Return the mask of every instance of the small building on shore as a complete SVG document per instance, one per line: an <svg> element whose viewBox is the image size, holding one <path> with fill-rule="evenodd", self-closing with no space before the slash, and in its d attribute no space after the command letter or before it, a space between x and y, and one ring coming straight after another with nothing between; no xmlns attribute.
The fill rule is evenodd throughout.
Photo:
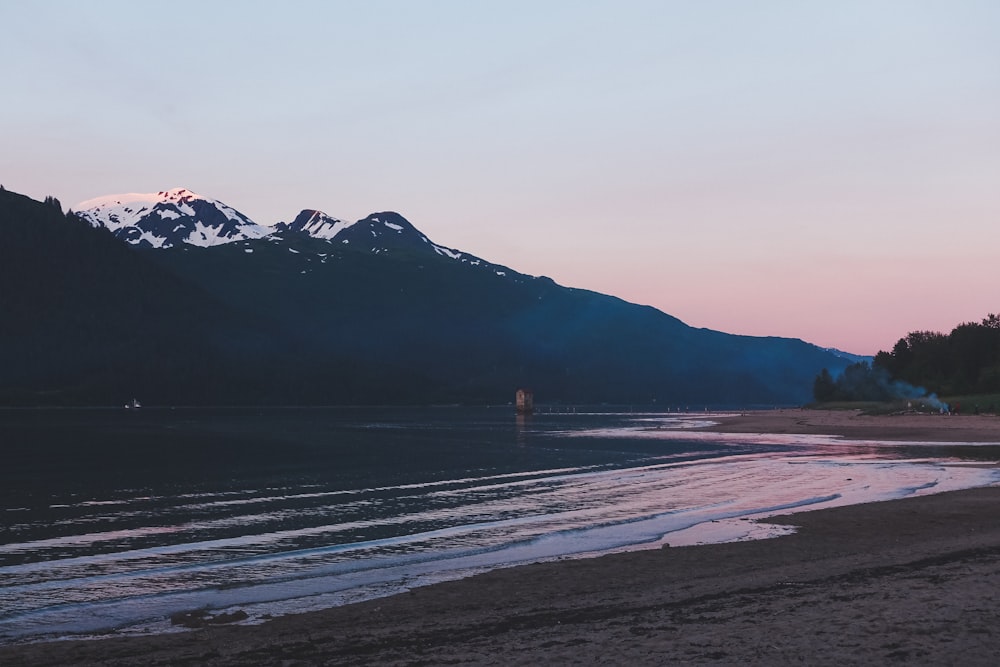
<svg viewBox="0 0 1000 667"><path fill-rule="evenodd" d="M534 409L533 404L533 392L527 389L519 388L516 392L515 398L516 412L519 414L532 414Z"/></svg>

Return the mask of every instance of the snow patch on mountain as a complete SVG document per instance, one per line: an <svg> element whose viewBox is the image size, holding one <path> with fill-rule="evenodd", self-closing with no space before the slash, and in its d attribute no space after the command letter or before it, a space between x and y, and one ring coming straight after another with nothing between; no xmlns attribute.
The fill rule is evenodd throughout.
<svg viewBox="0 0 1000 667"><path fill-rule="evenodd" d="M304 233L314 238L333 240L338 234L357 223L344 221L317 210L306 209L300 212L298 216L290 223L280 222L274 228L280 232Z"/></svg>
<svg viewBox="0 0 1000 667"><path fill-rule="evenodd" d="M318 254L307 245L293 242L295 238L307 237L337 245L344 252L365 252L382 256L420 257L423 253L442 257L519 281L523 276L502 266L492 264L472 255L434 243L402 216L394 212L379 212L351 223L314 209L304 209L290 222L279 222L271 228L259 225L228 205L181 188L154 193L129 193L100 197L81 202L75 207L78 217L94 227L105 227L124 242L151 248L168 248L181 245L206 247L265 238L272 242L289 244L289 251L308 260L308 256L327 257L322 253Z"/></svg>
<svg viewBox="0 0 1000 667"><path fill-rule="evenodd" d="M520 282L528 277L502 266L493 264L464 252L434 243L400 214L393 212L374 213L356 222L347 222L315 209L304 209L290 222L280 222L275 226L276 238L290 241L297 236L306 236L335 244L349 252L366 252L373 255L418 257L424 253L447 258L468 266L490 271L499 277Z"/></svg>
<svg viewBox="0 0 1000 667"><path fill-rule="evenodd" d="M463 253L455 250L434 244L433 243L434 250L439 254L449 257L453 259L461 259Z"/></svg>
<svg viewBox="0 0 1000 667"><path fill-rule="evenodd" d="M104 196L80 202L75 208L77 215L93 227L105 227L118 237L132 244L166 249L182 243L204 247L244 240L263 238L272 234L273 230L257 224L231 207L219 201L201 196L182 187L155 193L130 193Z"/></svg>

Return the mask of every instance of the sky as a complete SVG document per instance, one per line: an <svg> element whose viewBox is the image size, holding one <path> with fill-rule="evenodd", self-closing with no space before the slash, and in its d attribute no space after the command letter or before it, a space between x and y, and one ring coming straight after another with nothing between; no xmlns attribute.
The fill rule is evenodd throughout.
<svg viewBox="0 0 1000 667"><path fill-rule="evenodd" d="M3 102L0 106L0 185L39 199L52 194L67 207L96 196L182 187L226 203L263 225L290 220L305 207L353 221L375 211L397 210L434 241L531 274L653 306L690 324L738 334L794 337L860 354L886 350L912 330L948 331L1000 308L1000 1L617 0L389 1L114 1L0 0Z"/></svg>

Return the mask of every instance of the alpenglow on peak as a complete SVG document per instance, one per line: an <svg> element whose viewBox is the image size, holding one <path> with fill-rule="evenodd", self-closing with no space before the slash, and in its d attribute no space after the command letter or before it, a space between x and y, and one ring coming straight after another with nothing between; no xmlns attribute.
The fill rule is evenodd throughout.
<svg viewBox="0 0 1000 667"><path fill-rule="evenodd" d="M182 244L206 247L242 240L262 238L271 234L273 230L257 224L238 211L220 201L208 198L183 188L175 188L154 193L129 193L103 196L78 203L75 208L76 215L94 227L105 227L117 237L129 243L157 248L167 248Z"/></svg>
<svg viewBox="0 0 1000 667"><path fill-rule="evenodd" d="M360 220L349 222L315 209L304 209L290 222L279 222L273 226L260 225L227 204L198 194L184 188L176 188L153 193L130 193L102 196L79 203L74 208L78 217L93 227L104 227L126 243L152 248L169 248L184 245L205 247L265 238L276 243L302 236L325 241L341 248L374 254L428 252L472 265L493 266L477 257L433 242L401 215L390 211L374 213ZM498 266L498 274L503 275L507 270Z"/></svg>

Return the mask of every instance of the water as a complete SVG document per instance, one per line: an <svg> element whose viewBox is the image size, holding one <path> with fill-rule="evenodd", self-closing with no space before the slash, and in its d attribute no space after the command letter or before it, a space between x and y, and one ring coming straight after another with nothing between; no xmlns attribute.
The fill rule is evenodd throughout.
<svg viewBox="0 0 1000 667"><path fill-rule="evenodd" d="M996 483L995 469L974 465L976 460L996 461L1000 447L843 442L827 437L718 435L691 430L712 416L600 412L548 414L519 419L505 409L62 410L0 412L4 464L0 486L0 643L105 632L171 632L170 614L194 609L245 610L253 623L270 615L321 608L519 563L640 548L770 536L783 531L746 520L801 508L864 502Z"/></svg>

